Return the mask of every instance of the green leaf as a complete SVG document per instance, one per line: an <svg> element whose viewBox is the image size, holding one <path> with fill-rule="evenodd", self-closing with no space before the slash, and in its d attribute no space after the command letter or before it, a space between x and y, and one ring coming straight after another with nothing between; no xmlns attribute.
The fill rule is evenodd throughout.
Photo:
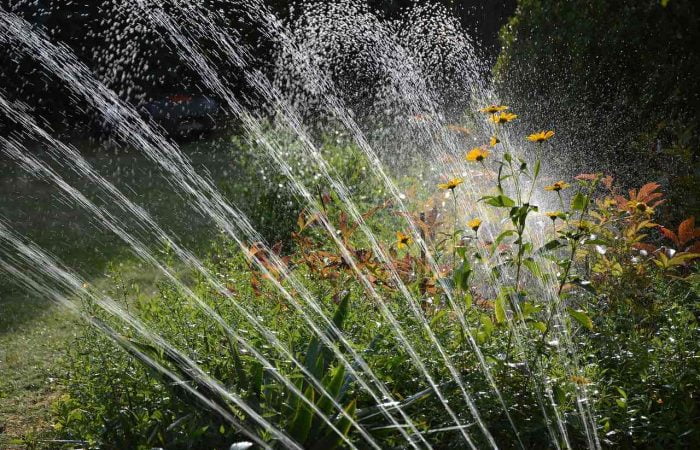
<svg viewBox="0 0 700 450"><path fill-rule="evenodd" d="M503 295L499 295L496 300L495 305L495 315L497 323L502 323L506 321L505 296Z"/></svg>
<svg viewBox="0 0 700 450"><path fill-rule="evenodd" d="M555 239L548 242L543 246L537 249L535 253L545 253L565 246L565 243L562 242L557 239Z"/></svg>
<svg viewBox="0 0 700 450"><path fill-rule="evenodd" d="M627 395L627 394L622 388L618 387L616 387L616 389L621 396L626 400L628 396Z"/></svg>
<svg viewBox="0 0 700 450"><path fill-rule="evenodd" d="M473 303L473 298L471 294L467 292L464 297L465 308L468 309L470 309Z"/></svg>
<svg viewBox="0 0 700 450"><path fill-rule="evenodd" d="M446 309L442 309L431 319L430 324L431 328L436 324L447 314L447 310Z"/></svg>
<svg viewBox="0 0 700 450"><path fill-rule="evenodd" d="M345 367L341 364L336 367L324 380L324 386L328 394L337 400L342 386L345 379ZM326 416L330 415L333 409L333 405L331 399L323 395L319 400L317 406Z"/></svg>
<svg viewBox="0 0 700 450"><path fill-rule="evenodd" d="M494 249L498 247L498 246L506 237L514 235L518 235L517 234L516 230L505 230L498 235L494 242Z"/></svg>
<svg viewBox="0 0 700 450"><path fill-rule="evenodd" d="M521 311L524 318L528 318L539 311L542 307L536 306L531 302L527 301L529 302L523 302L520 306Z"/></svg>
<svg viewBox="0 0 700 450"><path fill-rule="evenodd" d="M467 290L469 285L469 279L471 275L472 270L468 261L464 260L462 264L454 271L453 278L456 287L462 290Z"/></svg>
<svg viewBox="0 0 700 450"><path fill-rule="evenodd" d="M540 172L541 163L539 159L537 159L534 166L534 178L537 178Z"/></svg>
<svg viewBox="0 0 700 450"><path fill-rule="evenodd" d="M306 353L305 366L316 378L321 378L324 371L328 366L332 357L330 350L326 349L318 338L313 338L310 342ZM350 293L348 290L341 300L333 317L333 322L338 329L342 331L343 325L349 311L349 303ZM335 341L338 337L329 332Z"/></svg>
<svg viewBox="0 0 700 450"><path fill-rule="evenodd" d="M489 337L492 333L494 329L494 325L489 316L485 314L481 314L480 319L484 333Z"/></svg>
<svg viewBox="0 0 700 450"><path fill-rule="evenodd" d="M306 441L309 435L313 421L313 412L308 404L307 404L300 399L298 399L298 404L294 418L289 428L290 435L298 442L302 443ZM309 386L304 394L313 404L315 395L313 388Z"/></svg>
<svg viewBox="0 0 700 450"><path fill-rule="evenodd" d="M574 310L573 308L567 308L567 310L573 319L574 319L587 329L593 331L593 325L592 321L588 315L583 311Z"/></svg>
<svg viewBox="0 0 700 450"><path fill-rule="evenodd" d="M523 265L528 268L528 269L532 274L538 278L541 278L542 272L539 266L534 260L533 258L529 257L530 258L525 258L523 261Z"/></svg>
<svg viewBox="0 0 700 450"><path fill-rule="evenodd" d="M498 207L507 207L509 208L515 206L515 201L510 198L502 194L497 196L490 196L484 197L479 200L484 200L485 203L491 206Z"/></svg>
<svg viewBox="0 0 700 450"><path fill-rule="evenodd" d="M560 385L556 384L553 388L554 398L555 396L556 402L560 405L562 405L566 403L567 396L565 391L564 390Z"/></svg>
<svg viewBox="0 0 700 450"><path fill-rule="evenodd" d="M589 200L587 196L580 192L578 192L573 198L571 202L571 209L574 210L583 211L587 206Z"/></svg>
<svg viewBox="0 0 700 450"><path fill-rule="evenodd" d="M338 329L342 330L344 321L348 315L349 305L350 291L347 291L343 297L335 313L333 318L333 322Z"/></svg>
<svg viewBox="0 0 700 450"><path fill-rule="evenodd" d="M531 327L543 333L546 332L547 327L546 327L545 323L544 323L540 321L534 321L536 322L531 322L529 323Z"/></svg>

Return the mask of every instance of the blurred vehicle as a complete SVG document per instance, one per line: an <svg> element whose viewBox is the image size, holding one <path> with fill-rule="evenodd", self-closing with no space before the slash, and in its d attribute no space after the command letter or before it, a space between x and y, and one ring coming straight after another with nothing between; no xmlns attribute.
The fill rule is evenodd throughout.
<svg viewBox="0 0 700 450"><path fill-rule="evenodd" d="M213 130L217 125L216 118L220 110L219 102L205 95L198 95L176 94L141 105L139 109L144 117L160 126L168 133L176 136L185 137L195 134L199 134Z"/></svg>

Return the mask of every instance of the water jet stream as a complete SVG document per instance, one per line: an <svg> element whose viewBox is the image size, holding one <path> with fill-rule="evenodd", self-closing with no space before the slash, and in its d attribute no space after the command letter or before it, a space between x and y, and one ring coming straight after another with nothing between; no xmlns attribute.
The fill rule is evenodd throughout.
<svg viewBox="0 0 700 450"><path fill-rule="evenodd" d="M88 284L78 276L67 270L58 262L31 242L25 243L0 220L0 238L3 245L4 258L0 259L3 270L13 275L24 284L80 314L80 307L64 296L29 277L26 272L42 275L49 278L57 285L72 293L83 293L107 312L125 322L147 340L177 359L200 382L211 390L239 407L263 428L267 429L289 448L302 450L294 441L259 415L238 396L228 391L205 373L189 358L171 346L158 335L153 333L138 320L125 311L109 297L98 297L84 287ZM204 397L184 381L137 349L132 344L127 347L145 359L149 365L178 383L235 425L240 425L230 414ZM259 438L242 426L241 431L252 439L266 446ZM24 270L17 270L16 264L24 265ZM110 332L109 337L113 338L118 334ZM118 338L119 343L127 341Z"/></svg>
<svg viewBox="0 0 700 450"><path fill-rule="evenodd" d="M196 197L203 213L211 215L232 237L237 238L231 224L226 221L219 208L224 207L229 214L236 214L215 191L200 178L195 175L191 167L173 145L151 132L134 112L123 106L113 94L91 78L86 68L78 63L69 52L43 41L44 45L32 31L25 29L26 33L18 34L35 38L29 43L37 50L34 55L46 56L40 60L62 78L69 82L69 87L84 95L101 111L105 112L109 120L117 126L117 130L124 138L135 146L143 149L155 161L177 178L175 185ZM9 16L0 15L0 19L8 19L8 31L13 27L24 29L25 25ZM263 332L268 340L273 339L273 344L276 339L266 328ZM252 324L260 326L257 320L248 313L247 318ZM210 194L217 202L217 207L203 195ZM201 191L190 184L192 178L201 187ZM180 169L184 167L188 170L187 179ZM224 294L231 296L223 286L219 285ZM159 145L151 144L151 140L157 141ZM244 244L239 239L238 244L245 248ZM88 86L83 86L78 80L85 82ZM296 362L302 370L306 370L302 365ZM66 64L56 64L56 61L61 61ZM320 392L326 392L321 387ZM209 314L215 314L212 310ZM52 50L51 54L46 52Z"/></svg>
<svg viewBox="0 0 700 450"><path fill-rule="evenodd" d="M420 311L415 305L415 301L412 297L371 233L354 205L349 199L346 188L329 175L325 162L303 131L298 119L295 119L293 112L288 108L279 110L290 128L300 137L308 152L322 169L324 176L341 198L353 217L373 244L373 249L391 269L392 277L408 300L416 317L423 322L427 332L445 360L452 375L464 394L472 412L484 430L492 445L496 447L495 443L483 424L456 371ZM246 120L241 106L234 100L232 95L219 80L214 70L210 68L204 56L194 48L194 44L187 41L185 37L179 33L171 21L160 9L149 8L144 11L154 18L154 24L163 26L177 44L188 52L186 60L198 69L211 89L225 99L232 112L242 116L249 130L254 132L258 140L264 139L256 124ZM354 263L353 258L343 243L337 236L337 230L323 217L322 208L317 205L313 195L293 175L280 155L280 151L265 144L266 149L271 151L270 157L276 161L283 172L290 178L297 193L307 200L313 211L319 215L322 223L343 253L346 261L352 261L351 265L373 297L383 306L381 298ZM441 393L416 354L413 358L415 363L419 365L446 409L456 423L464 438L473 447L471 440L464 428L460 427L459 420L449 406ZM271 88L264 77L253 71L248 77L252 85L257 87L260 92L281 103L280 95ZM385 315L390 312L386 308ZM410 352L415 353L411 347Z"/></svg>
<svg viewBox="0 0 700 450"><path fill-rule="evenodd" d="M60 162L68 165L77 173L91 180L98 186L118 205L126 212L134 215L139 221L139 225L144 229L152 232L161 242L163 246L175 252L183 262L199 271L218 292L235 302L229 291L198 261L190 253L183 249L160 228L143 209L133 203L109 182L96 173L77 151L53 138L36 124L31 118L19 108L12 108L7 101L0 96L0 109L12 119L28 128L47 142L51 150L60 154ZM307 323L327 346L334 351L335 356L346 365L348 372L357 378L363 388L373 395L373 389L359 376L354 367L336 347L326 333L321 330L300 304L277 279L259 259L251 258L252 262L271 280L285 297L302 315ZM285 278L292 283L293 287L324 321L333 335L339 338L360 367L371 377L373 382L381 385L380 391L388 402L394 402L386 388L373 373L367 364L344 337L342 332L328 319L305 286L290 274ZM23 155L14 144L12 150L5 150L10 156L29 166L32 172L41 172L54 180L59 187L63 185L63 181L41 164L30 157ZM242 213L238 212L239 216L237 220L248 242L259 242L263 239L257 234ZM266 248L275 265L274 269L280 273L285 272L286 268L275 253ZM248 255L248 248L238 235L233 235L243 253ZM76 197L75 192L69 191L68 195L73 198L80 204L84 204L84 199ZM385 402L374 393L375 400L380 405Z"/></svg>

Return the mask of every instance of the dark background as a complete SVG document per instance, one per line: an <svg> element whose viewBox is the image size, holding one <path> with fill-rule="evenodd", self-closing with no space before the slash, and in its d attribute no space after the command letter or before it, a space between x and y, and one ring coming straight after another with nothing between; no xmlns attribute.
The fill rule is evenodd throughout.
<svg viewBox="0 0 700 450"><path fill-rule="evenodd" d="M69 46L82 62L92 69L99 79L123 98L137 105L172 94L201 92L197 82L199 76L190 72L154 31L150 30L145 21L134 20L133 12L110 1L22 0L0 0L3 8L21 16L46 32L54 42L61 42ZM28 103L60 134L90 132L90 118L80 112L61 89L51 88L56 83L29 58L19 58L12 52L3 50L0 54L0 85L8 97ZM498 54L498 31L515 9L515 0L463 1L442 0L443 4L459 19L462 25L474 38L481 54L494 62ZM209 7L219 9L255 51L258 62L270 61L267 57L273 46L259 35L255 25L241 19L236 3L212 0ZM372 0L367 3L381 16L392 18L414 2L409 0ZM290 2L273 0L266 2L280 18L289 18Z"/></svg>

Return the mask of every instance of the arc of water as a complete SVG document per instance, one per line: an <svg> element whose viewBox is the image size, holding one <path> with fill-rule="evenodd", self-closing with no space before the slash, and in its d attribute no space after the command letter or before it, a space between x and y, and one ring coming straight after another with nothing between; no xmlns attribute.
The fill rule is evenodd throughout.
<svg viewBox="0 0 700 450"><path fill-rule="evenodd" d="M203 212L213 216L221 226L228 231L231 236L237 239L232 227L223 218L223 216L217 215L213 215L213 207L210 203L209 206L203 206ZM279 348L279 343L273 334L269 333L254 317L247 313L247 318L251 323L259 328L263 334L265 334L269 341L270 339L274 345L276 341ZM302 371L306 371L306 375L309 376L312 383L316 383L315 385L323 394L325 391L318 381L311 377L305 367L297 361L289 354L287 354L288 358L292 360ZM224 286L219 283L218 288L221 293L227 296L227 298L232 299L230 292L227 291ZM163 142L161 142L166 149L169 149L168 154L177 156L177 150ZM189 187L190 193L194 193L201 202L205 197L199 192ZM158 157L154 158L161 164L167 160L162 152ZM172 172L179 173L171 163L167 168ZM242 241L236 240L243 250L247 249ZM194 264L193 259L190 257L185 259L187 263ZM136 141L137 146L138 144L144 145L142 139ZM202 264L197 264L200 271L204 270ZM351 418L349 418L356 427L360 426ZM169 277L170 279L177 283L177 280L174 280L171 273ZM184 159L181 158L179 164L185 164ZM182 179L180 182L180 187L185 184ZM369 438L371 443L371 438L365 433L365 439ZM347 414L341 407L341 414ZM138 133L134 135L142 138L143 136ZM172 246L173 242L169 242L172 249L177 247ZM210 282L215 279L213 277L209 277ZM229 207L228 212L233 212L233 210ZM332 402L339 407L333 398ZM380 406L383 403L377 399ZM217 194L211 191L210 191L213 196ZM240 305L236 304L236 308L240 308ZM208 314L215 314L212 310ZM225 202L219 200L220 204ZM165 269L161 265L161 270ZM130 136L132 134L125 133ZM141 211L141 216L144 214ZM123 122L117 122L120 124ZM152 147L151 150L155 150ZM333 349L333 346L329 347ZM342 354L341 359L342 361Z"/></svg>
<svg viewBox="0 0 700 450"><path fill-rule="evenodd" d="M61 47L51 46L48 42L44 42L52 51L51 55L45 55L47 48L37 44L37 36L22 23L7 15L0 14L0 19L5 19L6 29L33 38L29 43L36 51L34 55L39 55L43 64L69 83L73 81L69 86L84 94L98 109L105 105L117 106L110 108L104 108L108 120L117 125L117 129L126 140L145 150L148 155L178 179L176 186L195 196L201 202L203 212L210 215L234 238L235 234L230 224L219 214L214 214L215 206L200 192L190 184L191 180L187 179L179 169L183 167L188 169L187 175L199 183L206 193L212 196L219 208L224 208L228 213L235 214L215 190L200 178L196 176L186 160L175 147L161 137L150 133L138 116L123 106L115 96L90 77L89 72L72 58L69 51L61 51ZM57 65L55 60L46 56L59 56L64 65ZM77 82L78 78L89 84L87 89ZM254 317L247 315L252 324L258 324ZM151 145L148 139L155 139L159 145ZM266 331L268 339L276 339L273 335ZM230 296L229 292L222 287L223 294ZM402 413L407 422L411 423L410 418ZM300 364L302 371L307 370ZM239 245L244 246L239 239ZM348 414L342 409L342 414ZM412 440L406 436L409 443ZM352 423L357 423L350 418Z"/></svg>
<svg viewBox="0 0 700 450"><path fill-rule="evenodd" d="M408 88L410 92L405 94L407 98L421 98L421 104L428 112L429 117L440 117L427 93L427 89L423 88L422 82L423 78L419 76L411 76L411 83L400 83L401 75L405 75L405 70L399 74L395 69L390 67L389 73L392 74L390 78L395 79L402 89ZM436 141L438 136L440 142L447 145L448 148L452 149L452 154L457 154L455 140L446 133L444 127L438 125L438 121L430 120L428 122L431 131L427 136L436 143L429 148L435 154L434 149L443 146ZM404 54L402 50L393 47L390 53L401 55L397 58L402 61L402 68L408 65L406 61L411 61L411 58ZM563 437L568 446L568 440L567 435L558 411L555 408L555 413L558 425ZM547 415L541 395L538 390L538 399L546 422L549 423ZM478 99L483 98L483 93L471 88L474 98ZM383 58L376 54L375 56L380 65L383 61ZM553 442L557 442L556 437L549 427ZM589 438L589 446L593 448L592 442ZM481 210L483 207L477 204L477 208ZM384 42L391 42L390 40L383 39ZM381 24L379 24L376 28L381 29ZM455 173L459 172L454 169L450 169ZM455 167L453 163L448 165ZM509 320L509 326L513 327ZM579 406L581 403L579 396ZM592 424L593 420L588 420ZM418 240L418 236L414 237Z"/></svg>
<svg viewBox="0 0 700 450"><path fill-rule="evenodd" d="M335 114L352 133L358 143L367 156L374 169L380 176L385 185L392 194L401 211L406 213L407 209L403 203L400 193L394 183L385 173L378 158L369 145L354 121L349 116L336 97L331 96L332 89L329 81L318 72L315 67L309 66L308 59L301 60L297 56L298 62L304 63L306 68L310 71L319 90L324 96L324 100ZM450 291L441 279L441 282L451 305L456 312L462 326L469 338L471 346L478 355L481 366L498 397L521 446L523 445L518 432L497 386L470 331L452 298ZM267 35L288 48L288 54L295 56L303 54L299 49L291 48L292 42L284 33L280 26L274 19L270 19L270 12L266 18L262 13L265 9L261 7L256 11L261 11L262 20L270 27L274 29L274 33L269 31ZM433 269L437 273L437 265L428 247L414 224L409 221L414 240L420 244ZM478 412L476 412L476 418L488 439L495 445L490 434L478 418ZM380 247L372 245L376 252L387 262L387 260ZM332 177L328 177L336 190L343 188ZM363 227L363 220L359 214L353 214L356 221ZM392 270L395 280L398 278L398 285L405 287L396 273ZM473 406L466 391L460 383L469 405ZM364 228L365 234L372 242L374 236ZM428 324L428 333L432 333ZM352 202L349 206L352 213ZM399 55L406 53L399 51ZM459 380L457 373L455 380ZM474 407L471 414L475 413Z"/></svg>
<svg viewBox="0 0 700 450"><path fill-rule="evenodd" d="M17 122L22 124L49 143L51 148L61 153L63 163L67 164L79 174L88 178L104 190L116 203L135 216L163 242L164 247L171 249L186 263L194 267L223 295L230 297L231 293L198 261L175 242L154 222L146 212L132 202L110 183L95 172L78 152L53 138L36 124L29 116L14 108L0 95L0 109ZM323 332L298 302L281 284L265 265L252 257L252 262L271 280L290 303L301 313L305 320L321 339L345 365L349 373L353 375L369 393L373 395L373 390L359 375L353 366L335 346L327 334ZM301 295L323 319L331 333L339 338L361 368L368 373L374 382L381 385L381 392L389 404L399 403L394 401L386 388L374 374L362 357L356 352L337 327L323 312L305 286L291 274L286 277ZM262 239L255 231L242 214L238 212L242 230L249 241L261 241ZM278 273L283 273L286 268L274 252L268 251ZM247 254L247 248L242 240L237 240L242 251ZM379 406L384 403L375 393L374 398ZM30 163L35 170L38 163ZM22 158L15 150L14 156Z"/></svg>
<svg viewBox="0 0 700 450"><path fill-rule="evenodd" d="M157 23L166 27L177 44L189 50L189 55L196 61L195 65L200 72L213 90L225 99L234 113L241 114L241 107L236 103L231 94L219 81L214 71L210 69L203 55L199 52L195 52L194 45L186 41L184 37L175 31L174 26L166 16L158 10L156 10L157 18ZM272 150L271 155L292 182L297 193L307 200L308 204L312 206L318 213L322 209L315 205L316 202L312 195L307 190L286 167L286 163L279 155L279 151L273 148L267 150ZM443 403L444 407L456 422L463 436L470 446L473 446L471 439L468 435L465 428L460 425L459 420L456 415L451 409L439 389L437 385L423 368L425 367L419 358L415 358L415 363L420 365L426 377L430 377L429 382L436 390L436 394ZM337 232L327 220L323 217L322 222L325 228L349 261L354 259L342 242L337 236ZM371 283L362 281L374 297L378 300L379 304L383 305L381 299L374 289ZM301 128L290 122L289 124L298 135L304 138ZM352 261L352 265L358 277L367 279ZM440 344L431 332L433 331L428 328L435 343L442 350ZM261 132L254 134L260 139L265 139ZM255 131L258 125L252 124L251 128ZM308 139L304 139L305 145L310 146ZM260 78L250 80L260 83ZM154 15L155 14L147 9L148 14ZM455 381L461 385L461 381L457 378ZM356 212L356 216L361 218L359 212ZM491 439L492 444L495 448L495 442ZM452 370L453 375L456 374L456 370ZM379 248L378 244L374 241L377 248ZM402 285L401 279L396 276ZM448 359L446 359L447 364L450 364ZM365 222L359 222L362 226ZM340 190L341 194L346 191ZM443 350L441 354L446 355ZM378 252L383 252L380 248ZM390 313L387 308L386 312ZM416 316L420 316L419 312ZM365 233L367 229L365 226Z"/></svg>
<svg viewBox="0 0 700 450"><path fill-rule="evenodd" d="M316 405L311 401L289 380L278 372L270 362L242 337L238 334L210 307L189 288L182 283L169 269L158 262L140 241L129 235L114 216L100 209L62 179L52 170L36 159L21 152L16 144L0 137L0 143L4 152L10 156L22 162L28 169L44 174L62 189L81 206L97 217L104 226L112 231L132 247L138 256L158 269L200 308L220 325L229 335L233 337L248 351L266 367L270 369L271 374L303 401L335 432L351 447L356 448L348 439ZM275 338L271 338L272 334L267 330L258 330L285 356L301 369L319 391L328 398L341 413L344 409L316 378ZM197 268L203 268L202 264L191 255L189 262ZM237 309L250 319L252 315L236 303ZM221 284L217 282L222 291L228 292ZM251 320L253 324L257 323L259 328L264 328L256 321ZM348 415L347 419L356 423L353 418ZM206 271L205 276L212 278ZM370 436L368 442L374 442ZM227 298L232 299L229 292Z"/></svg>
<svg viewBox="0 0 700 450"><path fill-rule="evenodd" d="M11 157L20 161L33 172L42 173L84 208L99 219L102 224L131 246L139 257L156 267L207 314L211 317L230 335L235 337L244 347L267 367L273 368L272 364L241 336L233 331L219 315L205 303L190 289L181 282L169 269L158 262L140 241L129 235L114 216L100 209L62 179L55 172L35 158L21 152L17 144L0 137L3 151ZM281 353L299 367L319 391L329 399L339 412L347 414L342 406L338 404L334 397L326 391L321 382L312 375L284 346L245 309L235 302L230 292L192 255L181 248L159 228L157 228L158 236L167 248L171 248L189 265L200 271L216 289L234 303L236 307ZM346 440L347 439L325 415L292 383L273 369L272 373L277 379L309 405L314 412L333 430ZM129 207L138 217L149 218L143 210ZM375 441L362 429L368 440L370 444ZM360 427L353 418L348 416L348 420ZM106 181L102 179L101 186L107 186ZM354 448L351 441L345 442ZM152 221L148 225L157 227ZM0 97L0 107L4 103ZM129 206L130 202L120 203Z"/></svg>
<svg viewBox="0 0 700 450"><path fill-rule="evenodd" d="M0 220L0 237L9 249L3 249L5 256L0 262L3 268L28 286L68 307L74 311L79 308L64 296L43 286L28 276L26 272L39 271L70 292L82 292L107 312L123 320L143 337L176 358L204 385L211 390L237 406L262 427L270 432L289 448L302 450L301 447L283 432L275 427L260 415L238 396L225 389L222 385L202 371L192 360L174 348L157 334L153 333L138 320L120 307L110 297L99 297L82 287L86 283L76 275L62 268L64 266L32 243L25 243ZM206 398L173 373L134 348L139 354L144 356L151 366L183 386L206 404L213 406L215 411L220 412L221 408L216 408L212 401ZM259 438L242 426L241 431L252 439L267 447ZM21 271L10 263L27 262L25 270ZM228 420L230 412L222 415ZM233 420L232 424L240 424Z"/></svg>

